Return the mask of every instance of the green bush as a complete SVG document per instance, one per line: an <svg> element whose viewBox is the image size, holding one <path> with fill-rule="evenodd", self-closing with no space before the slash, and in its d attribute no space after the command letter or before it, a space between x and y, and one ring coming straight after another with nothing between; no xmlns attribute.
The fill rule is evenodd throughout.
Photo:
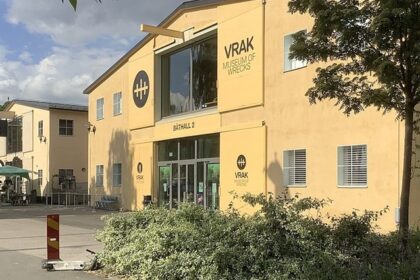
<svg viewBox="0 0 420 280"><path fill-rule="evenodd" d="M261 210L250 216L242 215L232 208L225 212L207 210L192 204L185 204L174 210L159 208L148 208L138 212L115 214L105 217L105 228L98 234L98 238L104 245L104 250L99 256L100 261L110 273L124 276L134 279L377 279L420 279L420 234L413 232L410 239L412 252L408 261L401 263L398 257L398 234L382 235L375 233L373 224L383 212L366 212L360 215L355 212L349 215L327 219L317 214L327 202L310 198L269 198L247 195L242 199Z"/></svg>

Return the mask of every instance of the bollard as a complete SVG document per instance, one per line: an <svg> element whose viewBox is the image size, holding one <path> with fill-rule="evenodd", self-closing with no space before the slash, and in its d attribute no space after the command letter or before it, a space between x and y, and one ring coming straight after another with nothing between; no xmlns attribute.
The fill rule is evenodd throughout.
<svg viewBox="0 0 420 280"><path fill-rule="evenodd" d="M60 259L59 248L59 216L60 215L57 214L53 215L48 215L47 218L47 259L50 260L58 260Z"/></svg>

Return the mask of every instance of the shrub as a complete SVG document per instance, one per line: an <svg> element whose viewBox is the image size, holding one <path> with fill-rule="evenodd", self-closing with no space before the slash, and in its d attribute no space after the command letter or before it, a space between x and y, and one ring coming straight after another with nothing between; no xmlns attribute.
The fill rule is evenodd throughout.
<svg viewBox="0 0 420 280"><path fill-rule="evenodd" d="M397 234L381 235L374 232L374 222L383 212L366 212L360 215L355 212L349 215L330 218L329 222L318 213L328 201L306 198L277 198L246 195L242 199L261 210L250 216L242 215L232 208L225 212L207 210L192 204L184 204L175 210L160 208L148 208L138 212L115 214L106 217L104 229L98 234L98 238L104 245L104 250L99 256L100 261L110 273L121 275L134 279L378 279L416 279L420 277L420 234L413 232L411 239L412 254L408 262L400 263L398 259L398 238Z"/></svg>

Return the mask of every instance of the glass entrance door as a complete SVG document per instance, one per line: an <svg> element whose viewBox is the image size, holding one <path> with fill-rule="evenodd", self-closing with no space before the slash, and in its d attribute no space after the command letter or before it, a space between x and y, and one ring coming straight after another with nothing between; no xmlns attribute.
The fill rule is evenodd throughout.
<svg viewBox="0 0 420 280"><path fill-rule="evenodd" d="M219 209L219 193L220 171L220 164L218 163L207 163L206 166L206 196L207 208L212 209L212 210Z"/></svg>
<svg viewBox="0 0 420 280"><path fill-rule="evenodd" d="M171 177L171 164L164 166L159 166L159 205L169 207L170 197L170 193L171 193L170 189Z"/></svg>
<svg viewBox="0 0 420 280"><path fill-rule="evenodd" d="M180 186L181 198L182 202L195 202L194 198L195 196L195 164L183 164L185 165L180 165Z"/></svg>

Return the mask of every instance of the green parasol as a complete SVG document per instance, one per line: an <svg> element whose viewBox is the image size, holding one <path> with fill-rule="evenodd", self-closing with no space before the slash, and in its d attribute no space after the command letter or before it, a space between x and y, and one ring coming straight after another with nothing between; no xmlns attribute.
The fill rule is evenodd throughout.
<svg viewBox="0 0 420 280"><path fill-rule="evenodd" d="M29 180L29 174L31 171L24 169L12 166L1 166L0 169L0 176L19 176L25 178Z"/></svg>

